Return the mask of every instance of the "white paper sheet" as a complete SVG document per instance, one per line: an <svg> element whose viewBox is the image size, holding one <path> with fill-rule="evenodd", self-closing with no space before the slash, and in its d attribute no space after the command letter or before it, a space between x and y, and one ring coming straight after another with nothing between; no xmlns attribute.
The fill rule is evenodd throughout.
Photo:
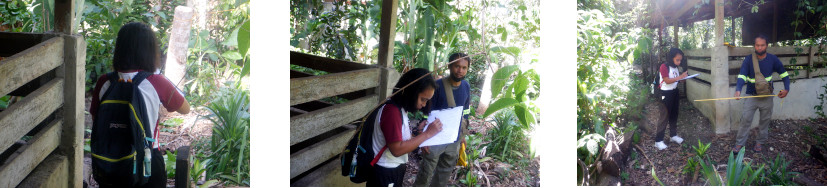
<svg viewBox="0 0 827 188"><path fill-rule="evenodd" d="M452 108L434 111L431 112L427 120L428 124L427 124L425 129L426 131L431 122L438 118L442 124L442 130L438 134L423 142L419 147L425 146L440 145L445 144L452 143L456 141L460 125L460 121L462 117L463 106L460 106Z"/></svg>
<svg viewBox="0 0 827 188"><path fill-rule="evenodd" d="M699 75L699 72L698 74L694 74L686 77L686 78L681 79L678 81L683 80L690 79L695 77Z"/></svg>

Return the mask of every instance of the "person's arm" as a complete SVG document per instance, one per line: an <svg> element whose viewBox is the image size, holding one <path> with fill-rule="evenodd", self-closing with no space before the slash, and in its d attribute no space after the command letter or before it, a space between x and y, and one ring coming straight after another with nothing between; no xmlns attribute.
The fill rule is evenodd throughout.
<svg viewBox="0 0 827 188"><path fill-rule="evenodd" d="M779 97L782 98L786 97L787 93L789 92L790 86L790 80L788 72L785 69L782 62L779 61L781 60L778 60L775 67L776 72L778 73L782 80L783 80L785 89L780 91L779 93Z"/></svg>
<svg viewBox="0 0 827 188"><path fill-rule="evenodd" d="M163 106L170 112L177 112L181 114L186 114L191 111L189 103L186 100L181 92L167 79L162 75L155 74L147 78L147 79L152 85L155 89Z"/></svg>
<svg viewBox="0 0 827 188"><path fill-rule="evenodd" d="M663 79L664 83L669 84L671 84L680 80L681 79L685 78L687 76L687 72L682 73L681 75L675 78L670 78L669 75L669 67L664 64L661 65L660 72L661 76Z"/></svg>
<svg viewBox="0 0 827 188"><path fill-rule="evenodd" d="M748 57L746 57L742 63L739 74L737 77L735 97L740 97L741 91L745 83L748 79L747 74L748 76L748 70L747 65L751 60L749 55ZM741 98L736 98L737 101Z"/></svg>
<svg viewBox="0 0 827 188"><path fill-rule="evenodd" d="M438 119L434 120L423 133L408 140L400 141L389 142L387 145L389 150L393 156L398 157L414 150L425 141L430 138L434 136L442 130L442 125ZM383 126L383 133L385 129ZM384 114L383 117L384 120Z"/></svg>
<svg viewBox="0 0 827 188"><path fill-rule="evenodd" d="M188 114L190 111L191 110L188 101L184 100L183 103L179 109L175 111L181 114Z"/></svg>

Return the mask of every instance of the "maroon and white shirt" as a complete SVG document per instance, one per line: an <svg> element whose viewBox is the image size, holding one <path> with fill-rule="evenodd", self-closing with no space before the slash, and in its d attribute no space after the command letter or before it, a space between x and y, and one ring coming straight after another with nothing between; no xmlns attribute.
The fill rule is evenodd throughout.
<svg viewBox="0 0 827 188"><path fill-rule="evenodd" d="M673 90L677 88L678 82L674 82L670 84L667 84L664 80L664 78L675 78L679 76L680 75L679 71L677 67L673 67L667 66L665 63L660 66L660 84L661 90Z"/></svg>
<svg viewBox="0 0 827 188"><path fill-rule="evenodd" d="M403 141L411 139L411 130L408 124L409 120L403 107L401 115L399 107L393 104L386 104L381 107L377 115L376 122L374 122L373 149L377 154L389 143ZM408 155L406 154L396 157L393 156L389 149L386 148L378 160L376 164L386 168L394 168L400 165L408 162Z"/></svg>
<svg viewBox="0 0 827 188"><path fill-rule="evenodd" d="M169 111L176 111L182 106L185 101L182 93L178 90L176 88L173 83L164 76L160 74L152 74L145 79L138 87L142 93L147 106L147 113L150 124L149 128L154 131L153 132L152 138L157 140L159 133L157 125L159 122L159 110L162 105ZM94 119L98 107L102 96L107 90L111 84L105 73L98 79L95 87L92 93L92 101L90 111ZM131 79L138 73L137 69L136 71L118 72L118 76L123 79ZM153 144L153 148L158 148L161 144L157 141Z"/></svg>

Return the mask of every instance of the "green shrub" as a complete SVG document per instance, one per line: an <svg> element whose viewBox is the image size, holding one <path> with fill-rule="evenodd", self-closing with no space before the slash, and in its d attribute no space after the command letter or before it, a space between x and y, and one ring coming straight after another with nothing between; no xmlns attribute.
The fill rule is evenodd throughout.
<svg viewBox="0 0 827 188"><path fill-rule="evenodd" d="M793 185L797 185L791 179L795 177L801 173L795 172L789 172L788 168L791 162L785 159L784 154L778 154L776 158L772 161L770 163L767 169L762 176L762 181L764 185L782 185L786 186Z"/></svg>
<svg viewBox="0 0 827 188"><path fill-rule="evenodd" d="M515 159L523 158L528 148L528 138L525 133L525 128L520 125L512 109L508 108L509 109L500 110L493 119L496 124L496 126L488 131L488 136L487 140L491 140L488 144L488 150L490 154L501 161L511 162L518 161Z"/></svg>
<svg viewBox="0 0 827 188"><path fill-rule="evenodd" d="M213 115L211 119L214 124L213 131L210 143L210 151L213 153L207 157L211 161L207 169L207 179L212 179L216 178L229 181L237 185L249 185L250 154L249 131L250 125L249 118L249 95L248 91L229 89L223 89L224 92L218 94L218 98L207 106L208 109Z"/></svg>

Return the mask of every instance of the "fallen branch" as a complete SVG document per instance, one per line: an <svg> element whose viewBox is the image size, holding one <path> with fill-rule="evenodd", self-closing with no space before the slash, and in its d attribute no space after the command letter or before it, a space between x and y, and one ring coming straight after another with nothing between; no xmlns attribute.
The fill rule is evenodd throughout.
<svg viewBox="0 0 827 188"><path fill-rule="evenodd" d="M654 170L655 166L651 159L648 158L648 157L643 150L643 148L642 150L638 144L636 144L634 145L636 149L641 152L641 153L647 160L650 164L651 168L654 174Z"/></svg>

